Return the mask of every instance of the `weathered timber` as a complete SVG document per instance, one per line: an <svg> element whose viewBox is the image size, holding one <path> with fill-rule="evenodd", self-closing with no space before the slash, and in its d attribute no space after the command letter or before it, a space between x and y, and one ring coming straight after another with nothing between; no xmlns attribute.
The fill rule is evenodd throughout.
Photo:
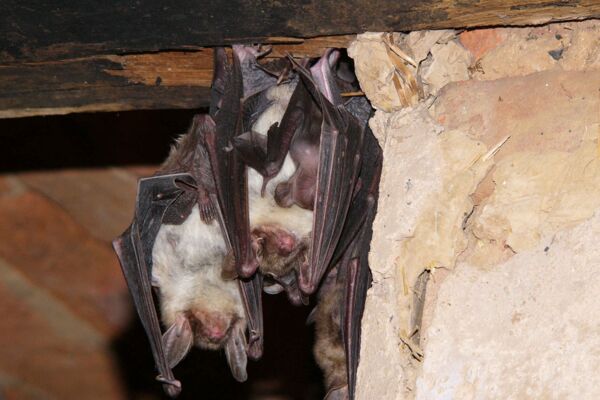
<svg viewBox="0 0 600 400"><path fill-rule="evenodd" d="M211 69L196 64L194 57L190 56L185 65L171 64L165 61L171 59L172 53L143 56L147 62L153 62L153 68L143 69L149 65L127 67L127 57L110 56L57 62L49 62L4 66L0 66L0 118L5 118L93 111L120 111L136 109L195 108L207 105ZM173 79L177 72L181 73L180 79ZM177 53L176 59L186 58Z"/></svg>
<svg viewBox="0 0 600 400"><path fill-rule="evenodd" d="M281 37L309 37L357 33L367 31L405 31L423 29L477 27L497 25L528 25L560 20L600 17L600 1L596 0L317 0L291 1L265 0L176 0L168 2L156 0L121 1L69 0L5 0L0 3L0 63L67 59L100 54L114 54L187 49L237 42L265 42Z"/></svg>
<svg viewBox="0 0 600 400"><path fill-rule="evenodd" d="M8 118L96 111L121 111L139 109L166 109L173 108L194 109L208 106L213 63L212 49L203 49L196 51L162 52L120 56L114 55L86 57L77 59L0 65L0 118ZM269 57L278 57L288 54L300 57L321 55L327 47L346 47L354 36L338 36L331 38L326 37L311 39L293 44L275 44Z"/></svg>

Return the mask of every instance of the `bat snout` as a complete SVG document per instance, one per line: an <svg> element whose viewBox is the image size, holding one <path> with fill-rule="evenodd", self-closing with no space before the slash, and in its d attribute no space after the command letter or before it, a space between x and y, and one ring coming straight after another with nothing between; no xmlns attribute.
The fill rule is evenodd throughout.
<svg viewBox="0 0 600 400"><path fill-rule="evenodd" d="M226 338L230 329L230 322L223 315L216 313L206 313L196 312L194 315L196 319L195 330L195 336L201 345L208 341L208 344L217 345L221 344Z"/></svg>
<svg viewBox="0 0 600 400"><path fill-rule="evenodd" d="M219 326L203 326L202 328L202 332L205 337L210 340L215 342L219 342L225 337L226 333L226 331Z"/></svg>

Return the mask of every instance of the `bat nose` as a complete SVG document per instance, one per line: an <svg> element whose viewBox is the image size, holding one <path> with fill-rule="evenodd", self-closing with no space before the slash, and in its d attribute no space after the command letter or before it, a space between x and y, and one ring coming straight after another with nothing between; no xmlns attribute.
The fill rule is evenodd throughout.
<svg viewBox="0 0 600 400"><path fill-rule="evenodd" d="M229 323L224 316L213 313L203 313L197 312L196 317L199 323L197 326L198 334L209 341L218 343L223 340L226 335L229 328Z"/></svg>
<svg viewBox="0 0 600 400"><path fill-rule="evenodd" d="M214 341L219 341L224 338L225 334L225 330L218 326L203 326L202 330L207 339Z"/></svg>

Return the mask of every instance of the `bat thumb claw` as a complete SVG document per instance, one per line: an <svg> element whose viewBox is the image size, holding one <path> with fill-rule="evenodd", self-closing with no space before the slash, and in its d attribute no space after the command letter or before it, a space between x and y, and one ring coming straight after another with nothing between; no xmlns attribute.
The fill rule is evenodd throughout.
<svg viewBox="0 0 600 400"><path fill-rule="evenodd" d="M269 168L267 166L266 170L266 174L263 178L263 182L261 188L261 197L264 197L265 195L266 189L268 184L276 173L269 172Z"/></svg>
<svg viewBox="0 0 600 400"><path fill-rule="evenodd" d="M258 267L258 261L254 256L251 260L240 265L239 266L238 273L241 277L246 278L248 278L252 276L256 271Z"/></svg>
<svg viewBox="0 0 600 400"><path fill-rule="evenodd" d="M156 377L156 381L163 383L163 389L169 397L174 398L178 396L181 392L182 387L181 382L175 379L167 379L160 375Z"/></svg>
<svg viewBox="0 0 600 400"><path fill-rule="evenodd" d="M257 339L252 342L248 345L247 352L248 357L253 360L258 360L262 357L263 351L263 347L261 342L258 337Z"/></svg>
<svg viewBox="0 0 600 400"><path fill-rule="evenodd" d="M301 274L300 277L299 281L299 285L301 292L307 295L310 295L315 292L316 288L316 284L313 282L307 277Z"/></svg>

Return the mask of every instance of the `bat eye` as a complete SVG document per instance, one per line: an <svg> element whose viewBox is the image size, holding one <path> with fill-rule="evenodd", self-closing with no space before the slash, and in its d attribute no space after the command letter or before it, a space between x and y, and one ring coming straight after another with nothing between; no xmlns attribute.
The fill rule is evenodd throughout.
<svg viewBox="0 0 600 400"><path fill-rule="evenodd" d="M156 199L160 200L161 198L162 200L163 195L162 193L158 193L156 196Z"/></svg>

